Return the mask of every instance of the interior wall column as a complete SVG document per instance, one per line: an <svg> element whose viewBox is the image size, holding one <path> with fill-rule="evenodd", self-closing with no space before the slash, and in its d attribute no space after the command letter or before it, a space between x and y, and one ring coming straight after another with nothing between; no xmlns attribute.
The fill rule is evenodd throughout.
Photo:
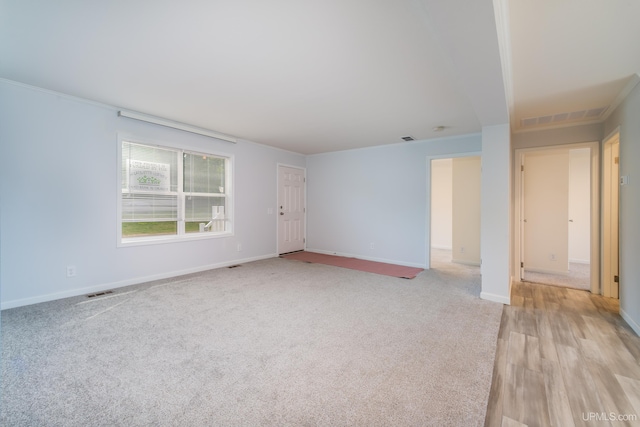
<svg viewBox="0 0 640 427"><path fill-rule="evenodd" d="M510 128L508 124L484 126L482 132L481 210L481 298L510 305L510 261L511 217L510 189L511 171L511 147Z"/></svg>

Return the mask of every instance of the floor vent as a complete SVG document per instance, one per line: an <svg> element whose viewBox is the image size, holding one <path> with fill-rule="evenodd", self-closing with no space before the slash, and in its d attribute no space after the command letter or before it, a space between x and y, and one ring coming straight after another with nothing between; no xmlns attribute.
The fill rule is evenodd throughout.
<svg viewBox="0 0 640 427"><path fill-rule="evenodd" d="M111 290L107 290L109 291L105 291L92 294L88 294L87 297L87 298L91 298L105 295L112 294L113 294L113 291Z"/></svg>
<svg viewBox="0 0 640 427"><path fill-rule="evenodd" d="M279 257L282 258L283 258L284 255L294 254L295 253L304 252L304 250L296 250L298 251L293 251L279 254Z"/></svg>
<svg viewBox="0 0 640 427"><path fill-rule="evenodd" d="M242 265L232 265L227 267L230 269L239 267Z"/></svg>

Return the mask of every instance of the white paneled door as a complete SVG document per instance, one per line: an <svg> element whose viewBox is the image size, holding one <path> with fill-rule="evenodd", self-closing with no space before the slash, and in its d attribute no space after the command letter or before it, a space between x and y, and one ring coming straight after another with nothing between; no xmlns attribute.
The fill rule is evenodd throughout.
<svg viewBox="0 0 640 427"><path fill-rule="evenodd" d="M529 271L547 273L558 273L565 274L569 272L568 239L569 161L569 150L547 150L527 154L523 162L524 201L524 268Z"/></svg>
<svg viewBox="0 0 640 427"><path fill-rule="evenodd" d="M278 170L278 254L304 250L305 238L305 171L301 169L279 165Z"/></svg>

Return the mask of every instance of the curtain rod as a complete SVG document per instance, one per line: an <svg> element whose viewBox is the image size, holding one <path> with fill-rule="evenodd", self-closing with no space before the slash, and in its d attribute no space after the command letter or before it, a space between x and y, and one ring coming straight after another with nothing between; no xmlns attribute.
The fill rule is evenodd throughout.
<svg viewBox="0 0 640 427"><path fill-rule="evenodd" d="M177 122L170 120L144 114L136 112L124 110L118 110L118 116L125 117L137 120L151 123L167 127L185 131L218 139L227 141L233 143L238 143L236 138L225 135L209 130L186 124Z"/></svg>

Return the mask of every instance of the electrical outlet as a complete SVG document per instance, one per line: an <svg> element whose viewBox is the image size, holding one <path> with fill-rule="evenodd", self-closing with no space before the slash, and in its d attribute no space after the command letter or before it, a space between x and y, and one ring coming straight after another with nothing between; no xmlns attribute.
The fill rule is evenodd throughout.
<svg viewBox="0 0 640 427"><path fill-rule="evenodd" d="M556 261L556 255L554 254L550 254L550 260L552 261Z"/></svg>
<svg viewBox="0 0 640 427"><path fill-rule="evenodd" d="M460 253L465 253L465 248L463 247L460 248Z"/></svg>
<svg viewBox="0 0 640 427"><path fill-rule="evenodd" d="M375 243L371 242L370 245L370 249L375 249Z"/></svg>
<svg viewBox="0 0 640 427"><path fill-rule="evenodd" d="M77 272L76 270L76 266L72 265L70 265L66 267L67 277L72 277L76 276Z"/></svg>
<svg viewBox="0 0 640 427"><path fill-rule="evenodd" d="M237 245L237 250L239 253L242 249L242 246L239 242Z"/></svg>

